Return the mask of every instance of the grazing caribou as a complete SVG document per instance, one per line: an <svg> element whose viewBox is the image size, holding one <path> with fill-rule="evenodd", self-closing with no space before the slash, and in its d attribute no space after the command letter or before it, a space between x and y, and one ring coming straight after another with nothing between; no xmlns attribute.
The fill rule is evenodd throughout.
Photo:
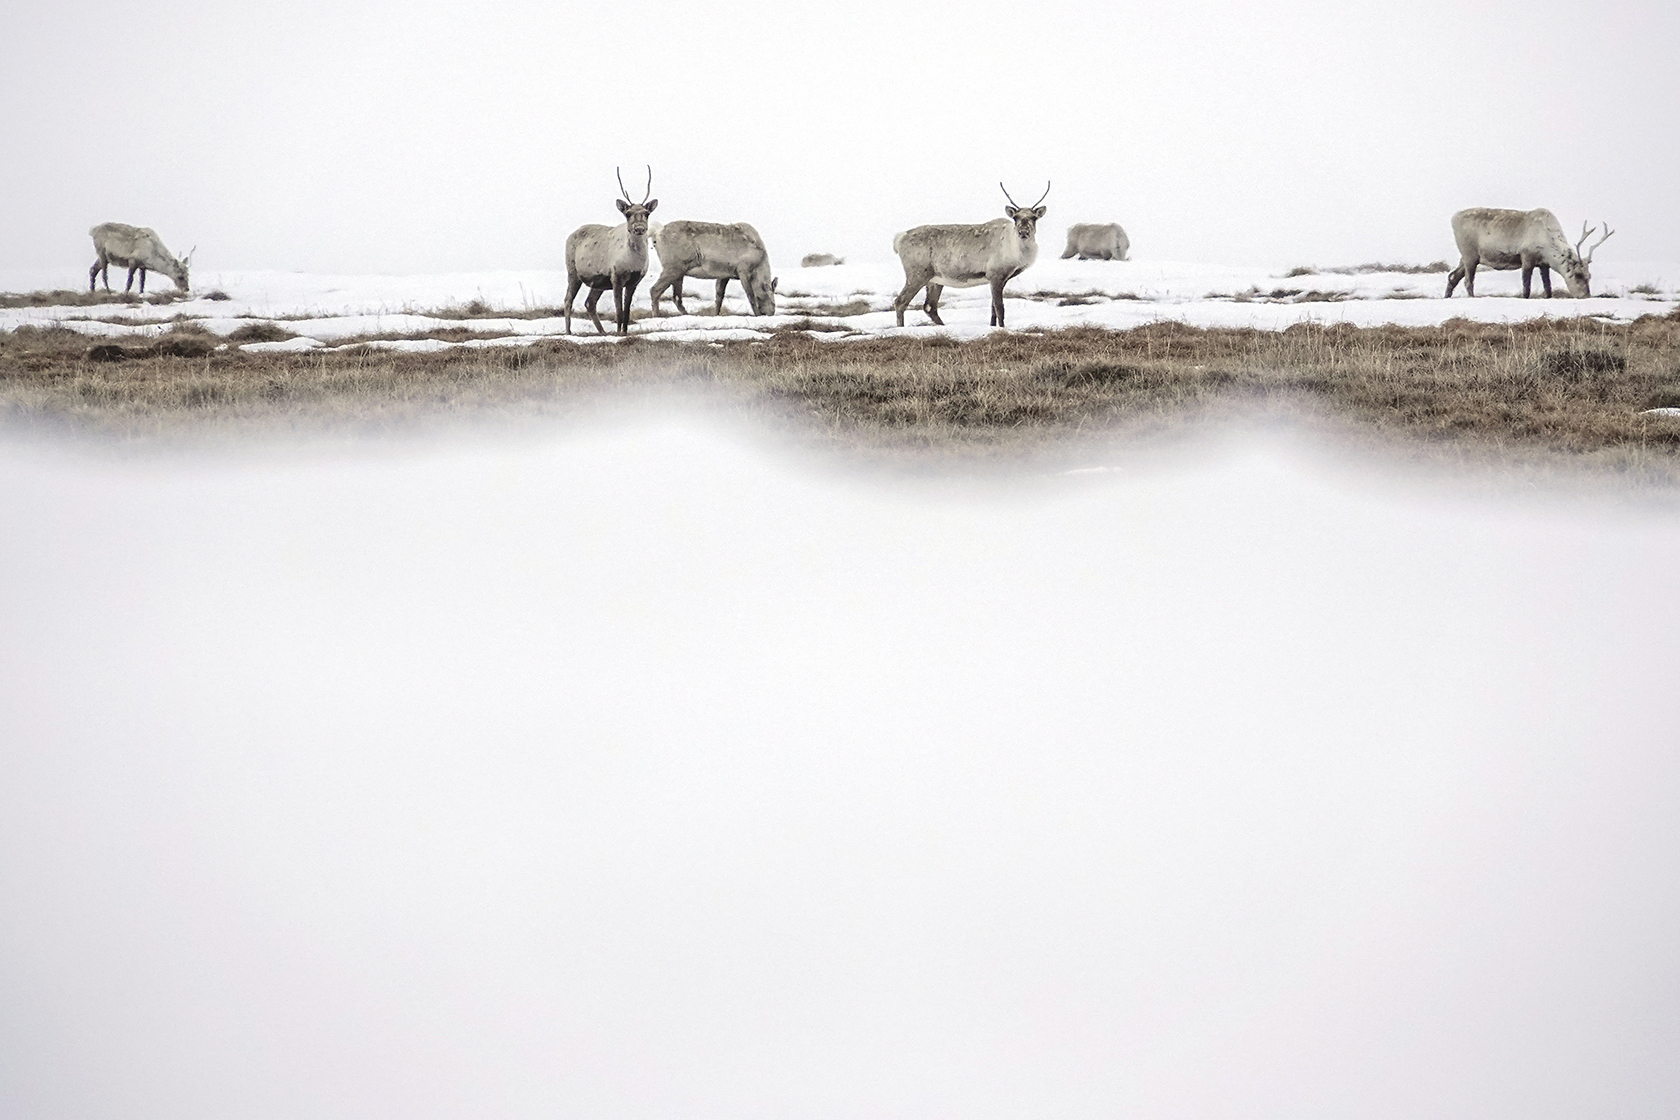
<svg viewBox="0 0 1680 1120"><path fill-rule="evenodd" d="M716 280L716 312L721 314L726 287L732 279L739 279L754 315L774 315L774 293L777 285L762 238L749 223L724 224L681 220L652 227L650 237L661 265L660 275L649 291L654 313L658 315L660 299L667 289L671 289L679 312L686 315L683 287L684 277Z"/></svg>
<svg viewBox="0 0 1680 1120"><path fill-rule="evenodd" d="M565 253L568 282L564 316L566 333L570 334L574 299L580 288L587 283L591 290L584 306L600 333L605 334L596 306L603 292L610 288L614 294L616 327L620 336L628 333L631 303L636 289L647 269L647 243L648 217L658 205L658 199L651 200L651 169L649 165L647 187L642 203L633 202L623 184L620 172L618 177L623 198L614 201L627 220L615 227L593 224L581 226L567 238Z"/></svg>
<svg viewBox="0 0 1680 1120"><path fill-rule="evenodd" d="M806 268L836 266L844 264L844 259L828 253L811 253L802 258L801 267Z"/></svg>
<svg viewBox="0 0 1680 1120"><path fill-rule="evenodd" d="M991 326L1004 327L1003 289L1007 281L1032 265L1037 257L1036 225L1047 211L1041 204L1051 188L1049 182L1042 197L1030 207L1018 207L1000 182L1008 204L1005 208L1007 218L974 225L924 225L895 235L892 248L900 256L906 275L905 285L894 302L898 326L903 326L905 310L916 293L925 287L926 297L923 308L935 324L943 325L937 307L944 286L972 287L990 283L992 294Z"/></svg>
<svg viewBox="0 0 1680 1120"><path fill-rule="evenodd" d="M96 250L96 261L90 269L90 292L94 291L98 279L102 274L106 290L110 291L109 266L113 263L128 269L125 293L132 289L137 271L140 279L140 293L144 295L147 270L156 271L169 276L179 290L187 291L191 253L180 259L173 257L153 229L112 222L93 226L89 232Z"/></svg>
<svg viewBox="0 0 1680 1120"><path fill-rule="evenodd" d="M1066 248L1060 258L1065 259L1077 256L1081 260L1091 259L1124 261L1128 259L1129 239L1120 225L1113 223L1104 224L1078 223L1068 228Z"/></svg>
<svg viewBox="0 0 1680 1120"><path fill-rule="evenodd" d="M1585 259L1580 256L1581 246L1593 232L1584 222L1581 238L1572 248L1556 217L1545 208L1528 211L1492 208L1470 208L1455 213L1450 221L1461 258L1460 264L1449 273L1445 296L1449 299L1462 278L1468 296L1474 296L1474 281L1478 266L1499 270L1522 269L1523 298L1530 298L1533 271L1538 266L1546 297L1553 297L1550 272L1554 267L1561 273L1571 295L1577 298L1590 297L1590 267L1593 251L1614 233L1605 223L1603 235L1588 249Z"/></svg>

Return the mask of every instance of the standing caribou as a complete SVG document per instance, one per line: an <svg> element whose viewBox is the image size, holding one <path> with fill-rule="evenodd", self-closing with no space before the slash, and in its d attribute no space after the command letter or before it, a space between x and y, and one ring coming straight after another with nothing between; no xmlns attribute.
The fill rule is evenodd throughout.
<svg viewBox="0 0 1680 1120"><path fill-rule="evenodd" d="M774 293L776 286L767 252L759 233L748 223L724 224L682 220L652 227L650 236L661 265L660 275L649 291L654 313L658 315L660 298L670 288L679 312L686 315L683 287L684 277L716 280L716 312L721 314L726 287L732 279L739 279L754 315L774 315Z"/></svg>
<svg viewBox="0 0 1680 1120"><path fill-rule="evenodd" d="M937 309L944 286L972 287L990 283L992 294L991 326L1004 327L1003 289L1007 281L1032 265L1037 257L1036 226L1047 210L1041 205L1051 185L1031 207L1018 207L1000 182L1008 204L1005 208L1007 218L974 225L924 225L895 235L892 248L900 256L906 275L905 285L893 303L898 326L903 327L905 311L917 291L927 288L923 309L935 324L944 325Z"/></svg>
<svg viewBox="0 0 1680 1120"><path fill-rule="evenodd" d="M1120 225L1115 223L1102 224L1076 223L1068 229L1066 247L1060 259L1068 259L1076 256L1080 259L1118 260L1123 261L1128 259L1129 239Z"/></svg>
<svg viewBox="0 0 1680 1120"><path fill-rule="evenodd" d="M102 274L106 290L110 291L109 266L113 263L128 269L125 293L132 289L137 271L140 279L140 293L144 295L147 270L156 271L169 276L179 290L187 291L191 253L180 259L173 257L153 229L112 222L92 226L89 232L96 250L96 260L90 270L90 292L94 291L98 279Z"/></svg>
<svg viewBox="0 0 1680 1120"><path fill-rule="evenodd" d="M647 243L648 217L658 205L658 199L651 200L651 169L649 165L646 193L641 203L632 201L618 172L618 179L623 197L614 201L627 220L615 227L593 224L581 226L568 237L565 249L568 283L564 316L566 334L571 333L573 303L580 288L587 283L591 290L584 305L599 333L606 334L596 309L601 294L610 288L614 294L616 327L620 336L628 333L631 303L636 289L647 269Z"/></svg>
<svg viewBox="0 0 1680 1120"><path fill-rule="evenodd" d="M1543 208L1527 211L1492 208L1470 208L1455 213L1450 221L1462 262L1449 273L1445 296L1449 299L1462 278L1468 296L1474 296L1475 273L1480 265L1497 270L1522 269L1523 298L1530 298L1533 271L1538 266L1546 296L1552 298L1551 268L1560 271L1571 295L1580 299L1590 297L1590 267L1593 251L1615 232L1605 222L1603 235L1588 249L1585 258L1580 256L1581 246L1594 231L1584 223L1581 238L1571 247L1555 215Z"/></svg>

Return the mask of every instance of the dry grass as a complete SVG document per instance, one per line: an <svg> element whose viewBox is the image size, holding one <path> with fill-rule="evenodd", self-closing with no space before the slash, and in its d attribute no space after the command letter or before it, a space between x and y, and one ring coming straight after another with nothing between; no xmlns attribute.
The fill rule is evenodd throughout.
<svg viewBox="0 0 1680 1120"><path fill-rule="evenodd" d="M1453 266L1444 260L1424 264L1407 264L1372 262L1358 265L1323 268L1312 266L1296 266L1283 275L1288 278L1319 274L1362 275L1381 273L1394 273L1415 275L1440 273L1445 275Z"/></svg>
<svg viewBox="0 0 1680 1120"><path fill-rule="evenodd" d="M0 308L82 306L97 306L115 304L139 305L144 304L157 305L174 303L193 298L193 294L176 290L148 293L142 296L136 292L108 291L102 289L95 291L69 290L38 291L23 293L0 293ZM203 298L216 298L217 293L212 293Z"/></svg>
<svg viewBox="0 0 1680 1120"><path fill-rule="evenodd" d="M69 330L24 328L0 337L0 415L15 425L77 429L119 439L238 433L266 429L385 427L491 415L540 415L571 411L599 398L684 387L730 412L787 420L816 442L862 458L956 462L1066 458L1120 438L1131 445L1181 437L1208 423L1281 411L1340 419L1342 426L1422 458L1508 469L1520 462L1583 465L1665 488L1680 481L1680 424L1639 415L1641 409L1680 403L1680 314L1620 325L1544 320L1505 326L1453 320L1438 328L1294 326L1284 331L1206 330L1165 322L1126 331L1083 329L997 334L962 344L943 337L820 341L793 327L762 343L684 344L634 337L622 344L579 346L559 339L518 347L412 354L365 350L293 354L253 354L213 348L220 340L184 326L136 344L95 343Z"/></svg>

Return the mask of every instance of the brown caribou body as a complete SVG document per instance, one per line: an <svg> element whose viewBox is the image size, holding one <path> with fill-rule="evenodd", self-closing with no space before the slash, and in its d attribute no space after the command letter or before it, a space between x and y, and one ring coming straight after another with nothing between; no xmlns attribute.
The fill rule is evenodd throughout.
<svg viewBox="0 0 1680 1120"><path fill-rule="evenodd" d="M1005 189L1007 218L974 225L922 225L894 236L893 249L900 256L907 280L894 303L898 326L903 326L905 311L916 292L926 288L924 310L935 324L944 325L938 313L939 299L945 286L970 287L989 284L992 291L991 326L1004 327L1003 289L1006 282L1033 264L1037 257L1036 225L1047 211L1041 204L1049 189L1048 183L1045 194L1032 207L1017 207Z"/></svg>
<svg viewBox="0 0 1680 1120"><path fill-rule="evenodd" d="M1127 260L1129 250L1129 239L1120 225L1115 223L1100 224L1079 223L1071 226L1067 234L1067 245L1060 259L1068 259L1076 256L1080 259Z"/></svg>
<svg viewBox="0 0 1680 1120"><path fill-rule="evenodd" d="M1592 233L1583 222L1582 236L1572 247L1553 212L1543 208L1527 211L1493 208L1470 208L1454 213L1451 223L1461 262L1449 273L1445 296L1449 299L1462 278L1468 296L1474 296L1474 279L1478 267L1505 270L1522 269L1523 298L1530 298L1533 272L1538 267L1546 297L1552 297L1550 270L1558 269L1571 295L1580 299L1590 297L1590 265L1593 251L1614 232L1605 223L1603 235L1581 256L1580 247Z"/></svg>
<svg viewBox="0 0 1680 1120"><path fill-rule="evenodd" d="M591 289L584 305L599 333L606 333L596 309L600 297L608 288L613 292L617 332L622 335L628 333L631 303L636 289L647 270L647 242L648 218L659 202L651 199L651 170L649 166L647 190L641 203L632 201L619 178L623 198L614 201L626 220L615 227L593 224L581 226L567 238L565 253L568 283L564 315L566 333L570 334L573 304L578 291L586 284Z"/></svg>
<svg viewBox="0 0 1680 1120"><path fill-rule="evenodd" d="M179 290L187 291L191 253L184 259L173 257L153 229L112 222L93 226L89 232L96 250L96 260L90 270L90 293L102 275L106 289L110 291L109 268L112 262L128 270L125 292L132 290L137 271L140 279L140 293L144 295L147 270L154 271L168 275Z"/></svg>
<svg viewBox="0 0 1680 1120"><path fill-rule="evenodd" d="M757 230L747 223L725 224L682 220L654 227L650 236L661 265L661 273L649 291L654 313L658 315L660 299L669 288L680 313L685 314L683 278L711 279L716 281L716 312L721 314L726 288L731 280L739 280L755 316L775 314L774 293L776 285L766 248Z"/></svg>

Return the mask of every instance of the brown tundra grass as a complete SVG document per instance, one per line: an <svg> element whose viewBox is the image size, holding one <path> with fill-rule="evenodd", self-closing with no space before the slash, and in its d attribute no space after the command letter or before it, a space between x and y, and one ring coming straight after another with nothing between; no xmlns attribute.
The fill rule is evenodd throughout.
<svg viewBox="0 0 1680 1120"><path fill-rule="evenodd" d="M1647 407L1680 406L1680 314L1622 324L1542 320L1503 326L1454 320L1435 328L1297 325L1281 332L1197 328L1166 322L1126 331L1090 329L1001 333L961 344L942 337L821 341L793 329L759 343L692 344L642 339L583 346L557 340L528 346L404 354L366 348L323 354L256 354L214 348L221 340L184 326L140 345L94 341L68 330L25 328L0 336L0 419L13 428L69 428L121 439L237 434L250 431L407 426L445 419L567 413L600 401L684 389L732 413L794 421L797 430L848 455L897 461L1070 460L1092 449L1178 438L1208 424L1286 412L1426 459L1495 467L1574 464L1669 488L1680 481L1680 421L1640 415Z"/></svg>

